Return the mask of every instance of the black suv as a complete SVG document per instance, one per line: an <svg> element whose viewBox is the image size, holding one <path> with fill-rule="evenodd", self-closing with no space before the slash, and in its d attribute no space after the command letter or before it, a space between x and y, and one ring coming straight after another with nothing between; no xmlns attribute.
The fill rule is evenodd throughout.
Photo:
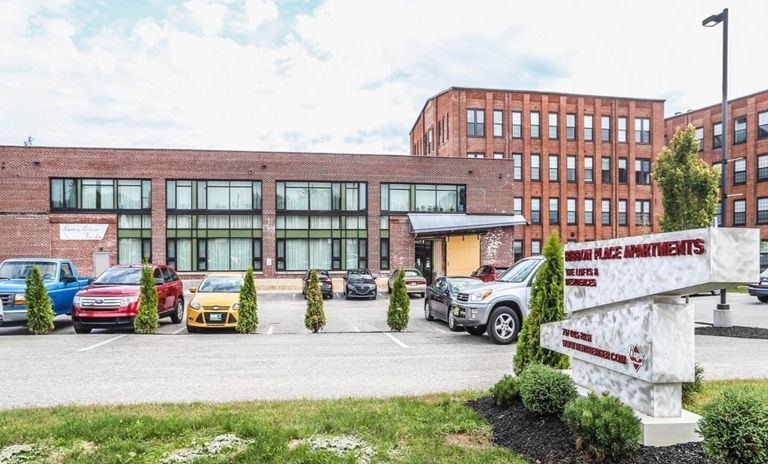
<svg viewBox="0 0 768 464"><path fill-rule="evenodd" d="M328 270L317 270L318 281L322 294L323 298L333 299L333 282ZM305 275L302 279L302 295L306 298L308 288L311 281L311 275L312 269L306 271Z"/></svg>
<svg viewBox="0 0 768 464"><path fill-rule="evenodd" d="M375 278L368 269L354 269L347 271L343 278L344 284L343 289L343 293L346 299L355 298L365 298L376 299L378 294L377 284Z"/></svg>

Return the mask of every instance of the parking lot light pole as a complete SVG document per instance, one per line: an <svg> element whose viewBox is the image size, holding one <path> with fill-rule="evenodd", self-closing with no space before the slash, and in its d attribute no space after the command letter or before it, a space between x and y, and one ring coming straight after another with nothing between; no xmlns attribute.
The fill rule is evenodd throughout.
<svg viewBox="0 0 768 464"><path fill-rule="evenodd" d="M727 198L726 189L727 156L728 146L727 91L728 59L728 8L724 8L722 12L708 17L702 21L702 25L706 27L712 27L722 22L723 28L722 67L722 98L721 149L722 157L720 186L721 224L726 225ZM720 302L717 306L714 316L714 327L732 327L732 316L730 312L722 312L730 309L726 301L726 289L722 288L720 294Z"/></svg>

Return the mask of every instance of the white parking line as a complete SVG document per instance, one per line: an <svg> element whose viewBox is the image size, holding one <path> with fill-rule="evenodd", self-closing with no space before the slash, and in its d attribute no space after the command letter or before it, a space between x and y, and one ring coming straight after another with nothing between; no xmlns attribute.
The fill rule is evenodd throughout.
<svg viewBox="0 0 768 464"><path fill-rule="evenodd" d="M77 350L81 352L90 350L106 344L124 337L128 335L127 334L123 334L112 338L96 344L79 350Z"/></svg>
<svg viewBox="0 0 768 464"><path fill-rule="evenodd" d="M176 331L172 332L173 335L174 333L174 335L186 330L186 327L182 327L184 328L179 329Z"/></svg>
<svg viewBox="0 0 768 464"><path fill-rule="evenodd" d="M384 335L385 335L391 339L396 343L403 348L409 348L408 346L398 339L392 335L388 333L384 333Z"/></svg>
<svg viewBox="0 0 768 464"><path fill-rule="evenodd" d="M269 335L271 335L272 334L274 329L274 325L270 325L268 330L267 333Z"/></svg>
<svg viewBox="0 0 768 464"><path fill-rule="evenodd" d="M445 333L447 333L447 332L439 328L435 327L433 327L433 331L434 330L438 332Z"/></svg>

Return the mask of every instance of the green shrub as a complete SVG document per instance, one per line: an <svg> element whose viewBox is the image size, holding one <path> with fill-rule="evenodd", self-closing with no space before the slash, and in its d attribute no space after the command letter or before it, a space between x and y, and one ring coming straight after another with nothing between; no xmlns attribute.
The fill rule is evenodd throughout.
<svg viewBox="0 0 768 464"><path fill-rule="evenodd" d="M520 397L518 378L510 375L504 375L490 390L491 395L494 399L497 405L505 407L511 405L514 400Z"/></svg>
<svg viewBox="0 0 768 464"><path fill-rule="evenodd" d="M522 323L514 357L514 372L519 376L529 364L542 364L558 369L566 369L570 367L570 359L567 355L540 346L540 329L542 324L565 320L564 305L564 257L563 248L558 231L554 230L547 238L543 252L545 261L537 273L532 287L528 314Z"/></svg>
<svg viewBox="0 0 768 464"><path fill-rule="evenodd" d="M408 295L404 279L404 269L401 267L395 280L392 293L390 296L390 301L387 313L387 323L391 330L400 332L406 329L409 323L410 307L410 299Z"/></svg>
<svg viewBox="0 0 768 464"><path fill-rule="evenodd" d="M305 326L315 334L325 326L326 322L324 311L324 303L322 293L320 288L317 270L313 269L311 273L311 279L306 291L307 307L305 318Z"/></svg>
<svg viewBox="0 0 768 464"><path fill-rule="evenodd" d="M580 397L568 403L565 408L563 415L563 420L573 432L577 439L577 448L585 451L590 455L600 460L608 456L616 456L638 448L642 432L640 419L636 416L631 408L621 402L618 398L607 393L600 395L589 393L587 397Z"/></svg>
<svg viewBox="0 0 768 464"><path fill-rule="evenodd" d="M695 396L701 392L703 387L702 380L703 382L703 368L697 364L695 364L695 377L693 382L682 382L682 401L683 405L691 405L695 397Z"/></svg>
<svg viewBox="0 0 768 464"><path fill-rule="evenodd" d="M236 327L237 332L245 334L253 333L256 329L258 325L257 300L257 294L253 272L253 268L249 267L245 275L244 283L240 290L239 298L238 319Z"/></svg>
<svg viewBox="0 0 768 464"><path fill-rule="evenodd" d="M25 290L25 298L27 325L30 332L36 335L47 334L53 331L55 314L42 277L37 266L33 266L30 275L25 278L26 287Z"/></svg>
<svg viewBox="0 0 768 464"><path fill-rule="evenodd" d="M532 412L544 415L561 415L567 403L578 396L573 380L569 376L550 367L539 364L530 364L522 373L519 378L519 388L522 401L525 407Z"/></svg>
<svg viewBox="0 0 768 464"><path fill-rule="evenodd" d="M158 306L159 304L157 290L155 286L155 280L152 268L145 259L142 269L142 273L140 283L140 298L138 311L133 323L135 332L139 334L147 334L156 332L159 327L159 321Z"/></svg>
<svg viewBox="0 0 768 464"><path fill-rule="evenodd" d="M705 453L723 462L735 464L755 464L768 462L768 397L752 387L742 386L729 388L713 399L702 408L702 417L698 425L698 431L703 439L702 445Z"/></svg>

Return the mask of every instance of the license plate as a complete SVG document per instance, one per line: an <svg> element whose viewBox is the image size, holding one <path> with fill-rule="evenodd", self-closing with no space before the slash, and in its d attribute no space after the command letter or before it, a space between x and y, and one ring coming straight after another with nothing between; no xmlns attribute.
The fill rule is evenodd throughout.
<svg viewBox="0 0 768 464"><path fill-rule="evenodd" d="M416 282L412 282L408 284L412 286L414 286L418 284Z"/></svg>
<svg viewBox="0 0 768 464"><path fill-rule="evenodd" d="M222 314L215 313L217 314L210 314L209 317L209 321L214 322L221 322L222 320Z"/></svg>

